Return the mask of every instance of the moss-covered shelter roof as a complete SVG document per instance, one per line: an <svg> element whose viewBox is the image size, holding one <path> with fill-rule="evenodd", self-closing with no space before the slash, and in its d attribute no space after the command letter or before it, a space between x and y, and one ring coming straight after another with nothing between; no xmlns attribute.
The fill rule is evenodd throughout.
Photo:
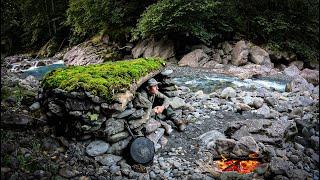
<svg viewBox="0 0 320 180"><path fill-rule="evenodd" d="M42 82L42 86L44 90L48 90L57 88L62 89L69 92L76 91L84 90L93 94L104 98L107 100L112 100L114 94L129 89L131 85L136 83L141 78L147 75L152 72L162 69L166 63L162 59L156 58L139 58L141 59L125 60L124 61L108 62L103 64L83 66L72 66L64 68L60 68L53 71L47 74L44 78Z"/></svg>

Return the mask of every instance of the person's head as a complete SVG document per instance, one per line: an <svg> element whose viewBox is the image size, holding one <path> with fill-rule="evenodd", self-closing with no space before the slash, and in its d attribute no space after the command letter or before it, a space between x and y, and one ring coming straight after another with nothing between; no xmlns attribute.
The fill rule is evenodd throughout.
<svg viewBox="0 0 320 180"><path fill-rule="evenodd" d="M158 91L158 84L159 84L154 78L150 78L152 79L149 79L147 85L148 83L147 88L148 92L151 94L156 94Z"/></svg>

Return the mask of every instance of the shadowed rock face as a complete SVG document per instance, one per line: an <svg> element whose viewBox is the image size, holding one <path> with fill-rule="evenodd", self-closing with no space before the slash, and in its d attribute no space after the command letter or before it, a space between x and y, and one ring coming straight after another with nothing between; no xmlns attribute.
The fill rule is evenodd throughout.
<svg viewBox="0 0 320 180"><path fill-rule="evenodd" d="M165 39L161 39L160 41L156 41L153 39L145 39L147 40L140 41L132 50L132 54L134 58L143 57L160 57L164 59L169 59L173 57L175 53L174 52L174 46L173 42Z"/></svg>
<svg viewBox="0 0 320 180"><path fill-rule="evenodd" d="M193 51L184 56L179 62L179 66L185 66L196 67L203 66L209 60L209 56L201 49L197 49Z"/></svg>
<svg viewBox="0 0 320 180"><path fill-rule="evenodd" d="M237 66L246 64L248 60L249 49L245 42L246 41L241 41L237 42L231 53L232 57L231 62L232 64Z"/></svg>

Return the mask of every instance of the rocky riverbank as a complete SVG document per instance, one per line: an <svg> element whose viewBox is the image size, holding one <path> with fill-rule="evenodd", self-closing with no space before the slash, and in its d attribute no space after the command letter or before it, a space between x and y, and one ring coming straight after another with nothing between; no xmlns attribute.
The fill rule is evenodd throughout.
<svg viewBox="0 0 320 180"><path fill-rule="evenodd" d="M2 82L7 84L7 95L2 98L1 106L3 111L1 113L1 179L8 179L12 178L21 179L160 179L228 179L232 178L259 179L319 179L319 162L319 86L307 82L296 69L292 68L281 72L293 80L292 91L286 92L281 92L266 88L244 89L236 86L232 87L221 87L211 92L205 92L200 89L191 89L184 85L179 85L178 90L172 93L177 96L189 107L180 109L181 117L189 121L187 129L183 132L174 131L168 136L164 136L167 140L167 144L157 152L153 164L149 166L129 165L122 156L111 154L93 157L89 149L95 148L99 152L111 148L99 139L80 140L70 139L56 136L51 126L47 124L46 119L39 110L39 104L35 103L38 85L37 80L31 81L31 77L24 79L12 78L12 73L3 71ZM220 157L222 152L237 155L242 155L254 151L264 157L261 167L253 173L243 175L230 172L219 172L211 157ZM182 68L174 66L170 66L174 71L173 78L179 75L188 76L191 80L194 75L206 74L210 70ZM250 144L243 140L250 137ZM25 96L32 89L33 94ZM223 152L220 148L227 148ZM18 84L20 89L15 89ZM239 152L236 147L241 147Z"/></svg>

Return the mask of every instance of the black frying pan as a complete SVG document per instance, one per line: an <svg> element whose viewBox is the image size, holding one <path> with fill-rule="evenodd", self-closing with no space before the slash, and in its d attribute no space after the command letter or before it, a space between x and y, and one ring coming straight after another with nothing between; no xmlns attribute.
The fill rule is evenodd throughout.
<svg viewBox="0 0 320 180"><path fill-rule="evenodd" d="M127 148L128 150L130 160L134 162L132 163L136 163L144 165L148 165L153 162L153 160L155 152L154 143L149 139L143 136L140 136L136 137L132 132L128 124L125 121L125 125L128 130L130 134L133 138L129 143Z"/></svg>

